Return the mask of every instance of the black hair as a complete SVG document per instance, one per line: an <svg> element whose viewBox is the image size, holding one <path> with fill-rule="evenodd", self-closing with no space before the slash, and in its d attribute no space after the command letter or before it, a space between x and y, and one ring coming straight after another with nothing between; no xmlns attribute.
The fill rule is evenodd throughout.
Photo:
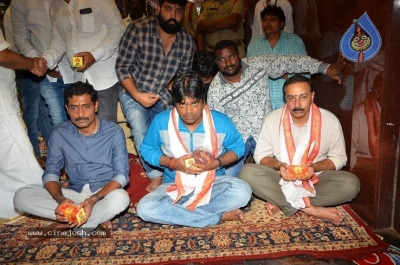
<svg viewBox="0 0 400 265"><path fill-rule="evenodd" d="M310 88L310 92L313 92L313 88L311 82L311 80L307 77L301 74L295 74L289 78L284 82L283 87L283 92L285 96L285 91L286 87L292 84L299 83L308 83L308 84Z"/></svg>
<svg viewBox="0 0 400 265"><path fill-rule="evenodd" d="M215 58L213 53L208 51L201 51L199 50L195 52L193 59L192 66L192 70L196 72L202 77L214 77L217 73L219 70L217 65L215 62Z"/></svg>
<svg viewBox="0 0 400 265"><path fill-rule="evenodd" d="M171 93L172 100L174 105L182 102L185 97L189 97L202 100L204 103L207 94L206 89L205 91L203 82L198 73L192 71L181 75L179 75L175 78Z"/></svg>
<svg viewBox="0 0 400 265"><path fill-rule="evenodd" d="M159 0L159 7L161 7L165 1L171 4L176 4L181 7L185 7L187 3L187 0Z"/></svg>
<svg viewBox="0 0 400 265"><path fill-rule="evenodd" d="M71 84L64 92L64 99L65 105L68 105L69 100L74 96L81 96L87 93L90 97L92 102L95 103L98 101L98 95L96 89L95 91L93 87L91 84L78 81L78 82Z"/></svg>
<svg viewBox="0 0 400 265"><path fill-rule="evenodd" d="M284 22L286 21L286 17L284 13L284 12L281 7L274 5L269 5L263 10L262 10L260 14L262 20L266 15L274 16L278 17L278 18L280 22Z"/></svg>
<svg viewBox="0 0 400 265"><path fill-rule="evenodd" d="M222 40L217 43L216 44L214 48L214 55L215 55L217 51L230 47L233 47L238 55L239 53L239 51L237 46L234 41L230 40Z"/></svg>

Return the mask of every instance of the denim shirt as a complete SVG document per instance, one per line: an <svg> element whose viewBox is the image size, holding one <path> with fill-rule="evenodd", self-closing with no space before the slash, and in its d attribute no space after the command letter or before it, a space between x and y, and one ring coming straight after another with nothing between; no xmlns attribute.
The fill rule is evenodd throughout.
<svg viewBox="0 0 400 265"><path fill-rule="evenodd" d="M87 136L79 132L76 126L70 121L66 121L58 125L53 129L48 145L48 151L46 163L46 169L43 175L43 183L45 184L50 181L55 181L59 182L60 170L65 164L65 170L69 178L69 184L68 188L80 192L85 184L89 184L91 192L94 192L107 184L111 180L119 182L122 187L126 186L129 180L128 174L129 170L128 155L125 142L125 138L122 129L116 124L99 118L99 127L97 132L91 135Z"/></svg>

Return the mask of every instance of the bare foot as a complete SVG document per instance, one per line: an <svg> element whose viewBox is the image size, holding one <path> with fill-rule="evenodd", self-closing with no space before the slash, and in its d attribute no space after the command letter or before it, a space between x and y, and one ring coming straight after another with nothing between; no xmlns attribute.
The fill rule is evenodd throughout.
<svg viewBox="0 0 400 265"><path fill-rule="evenodd" d="M277 211L279 211L280 208L277 206L269 202L266 202L266 203L265 207L268 213L271 217L274 216Z"/></svg>
<svg viewBox="0 0 400 265"><path fill-rule="evenodd" d="M111 233L112 231L113 226L112 225L111 221L107 221L103 223L98 226L100 229L106 232L107 237L112 237Z"/></svg>
<svg viewBox="0 0 400 265"><path fill-rule="evenodd" d="M71 229L68 223L61 223L55 222L57 223L53 223L48 226L44 227L46 229L41 228L37 228L37 231L35 231L35 229L32 230L32 232L40 232L38 231L42 230L43 235L44 234L50 230L52 229L56 229L61 231L66 230L64 231L69 230ZM46 236L37 234L34 236L29 233L31 232L26 232L28 233L25 236L25 242L28 244L36 244L45 240L51 238L51 236Z"/></svg>
<svg viewBox="0 0 400 265"><path fill-rule="evenodd" d="M221 219L221 221L238 221L245 222L245 220L243 212L239 209L236 209L231 211L223 213Z"/></svg>
<svg viewBox="0 0 400 265"><path fill-rule="evenodd" d="M162 176L159 177L158 177L151 179L151 180L150 184L146 187L146 190L150 192L154 190L159 186L162 184Z"/></svg>
<svg viewBox="0 0 400 265"><path fill-rule="evenodd" d="M307 208L301 209L304 213L330 221L338 226L344 217L342 212L334 207L319 207L311 206Z"/></svg>

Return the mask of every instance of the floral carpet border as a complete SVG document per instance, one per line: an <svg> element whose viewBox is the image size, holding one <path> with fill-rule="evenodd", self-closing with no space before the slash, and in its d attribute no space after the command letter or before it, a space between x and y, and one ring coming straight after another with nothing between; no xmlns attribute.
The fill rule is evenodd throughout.
<svg viewBox="0 0 400 265"><path fill-rule="evenodd" d="M223 260L268 259L300 254L313 256L317 258L339 258L351 260L363 257L375 252L384 251L388 245L378 238L347 205L338 208L344 213L344 221L339 225L300 213L288 218L282 212L278 212L273 218L266 213L264 202L255 198L245 210L246 223L234 222L226 222L218 225L200 229L178 226L162 225L144 222L138 218L133 207L113 221L113 238L52 238L36 245L26 245L24 238L28 228L48 226L49 221L41 219L28 217L9 225L0 225L0 264L54 264L58 265L77 264L83 265L88 264L182 264L192 262L209 262Z"/></svg>

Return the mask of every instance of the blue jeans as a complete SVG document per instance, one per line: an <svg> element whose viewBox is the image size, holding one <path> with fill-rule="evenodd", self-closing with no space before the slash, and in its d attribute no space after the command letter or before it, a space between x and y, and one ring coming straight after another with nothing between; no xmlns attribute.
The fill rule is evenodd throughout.
<svg viewBox="0 0 400 265"><path fill-rule="evenodd" d="M226 168L225 169L225 175L229 176L238 177L240 171L243 166L245 161L250 155L254 156L255 146L256 148L256 142L253 136L249 136L246 141L245 144L245 151L244 156L239 159L236 163Z"/></svg>
<svg viewBox="0 0 400 265"><path fill-rule="evenodd" d="M181 198L176 204L172 204L172 198L166 194L166 189L171 183L162 184L153 191L148 194L140 200L137 206L137 212L139 217L146 221L157 223L188 226L202 228L211 225L216 225L220 220L223 213L238 209L247 205L251 197L252 191L250 186L245 182L237 178L226 176L217 176L212 188L210 202L205 205L199 206L192 212L181 204L187 201L192 194Z"/></svg>
<svg viewBox="0 0 400 265"><path fill-rule="evenodd" d="M70 85L68 84L64 84L62 78L60 78L55 82L50 82L46 76L40 82L40 93L44 100L49 110L50 118L53 126L54 126L62 122L67 120L66 111L64 101L64 93L65 89Z"/></svg>
<svg viewBox="0 0 400 265"><path fill-rule="evenodd" d="M144 108L141 104L136 101L123 89L121 89L119 94L119 98L123 112L124 112L126 119L130 125L131 129L131 134L133 138L136 148L140 155L140 146L144 139L146 133L150 124L155 115L165 110L160 106L160 101L158 102L150 108ZM147 176L151 179L162 176L164 174L160 170L153 167L143 160L142 156L139 156L143 167L147 174Z"/></svg>
<svg viewBox="0 0 400 265"><path fill-rule="evenodd" d="M115 123L117 123L117 105L120 87L119 83L115 83L114 85L104 90L101 90L97 91L98 95L98 100L99 104L98 115L99 117Z"/></svg>
<svg viewBox="0 0 400 265"><path fill-rule="evenodd" d="M29 138L34 150L36 157L40 157L40 151L38 139L39 132L40 132L47 144L52 130L52 127L49 115L49 111L40 95L39 82L38 78L34 76L28 72L22 71L17 71L17 75L16 82L18 90L21 96L23 111L23 118L27 128Z"/></svg>

